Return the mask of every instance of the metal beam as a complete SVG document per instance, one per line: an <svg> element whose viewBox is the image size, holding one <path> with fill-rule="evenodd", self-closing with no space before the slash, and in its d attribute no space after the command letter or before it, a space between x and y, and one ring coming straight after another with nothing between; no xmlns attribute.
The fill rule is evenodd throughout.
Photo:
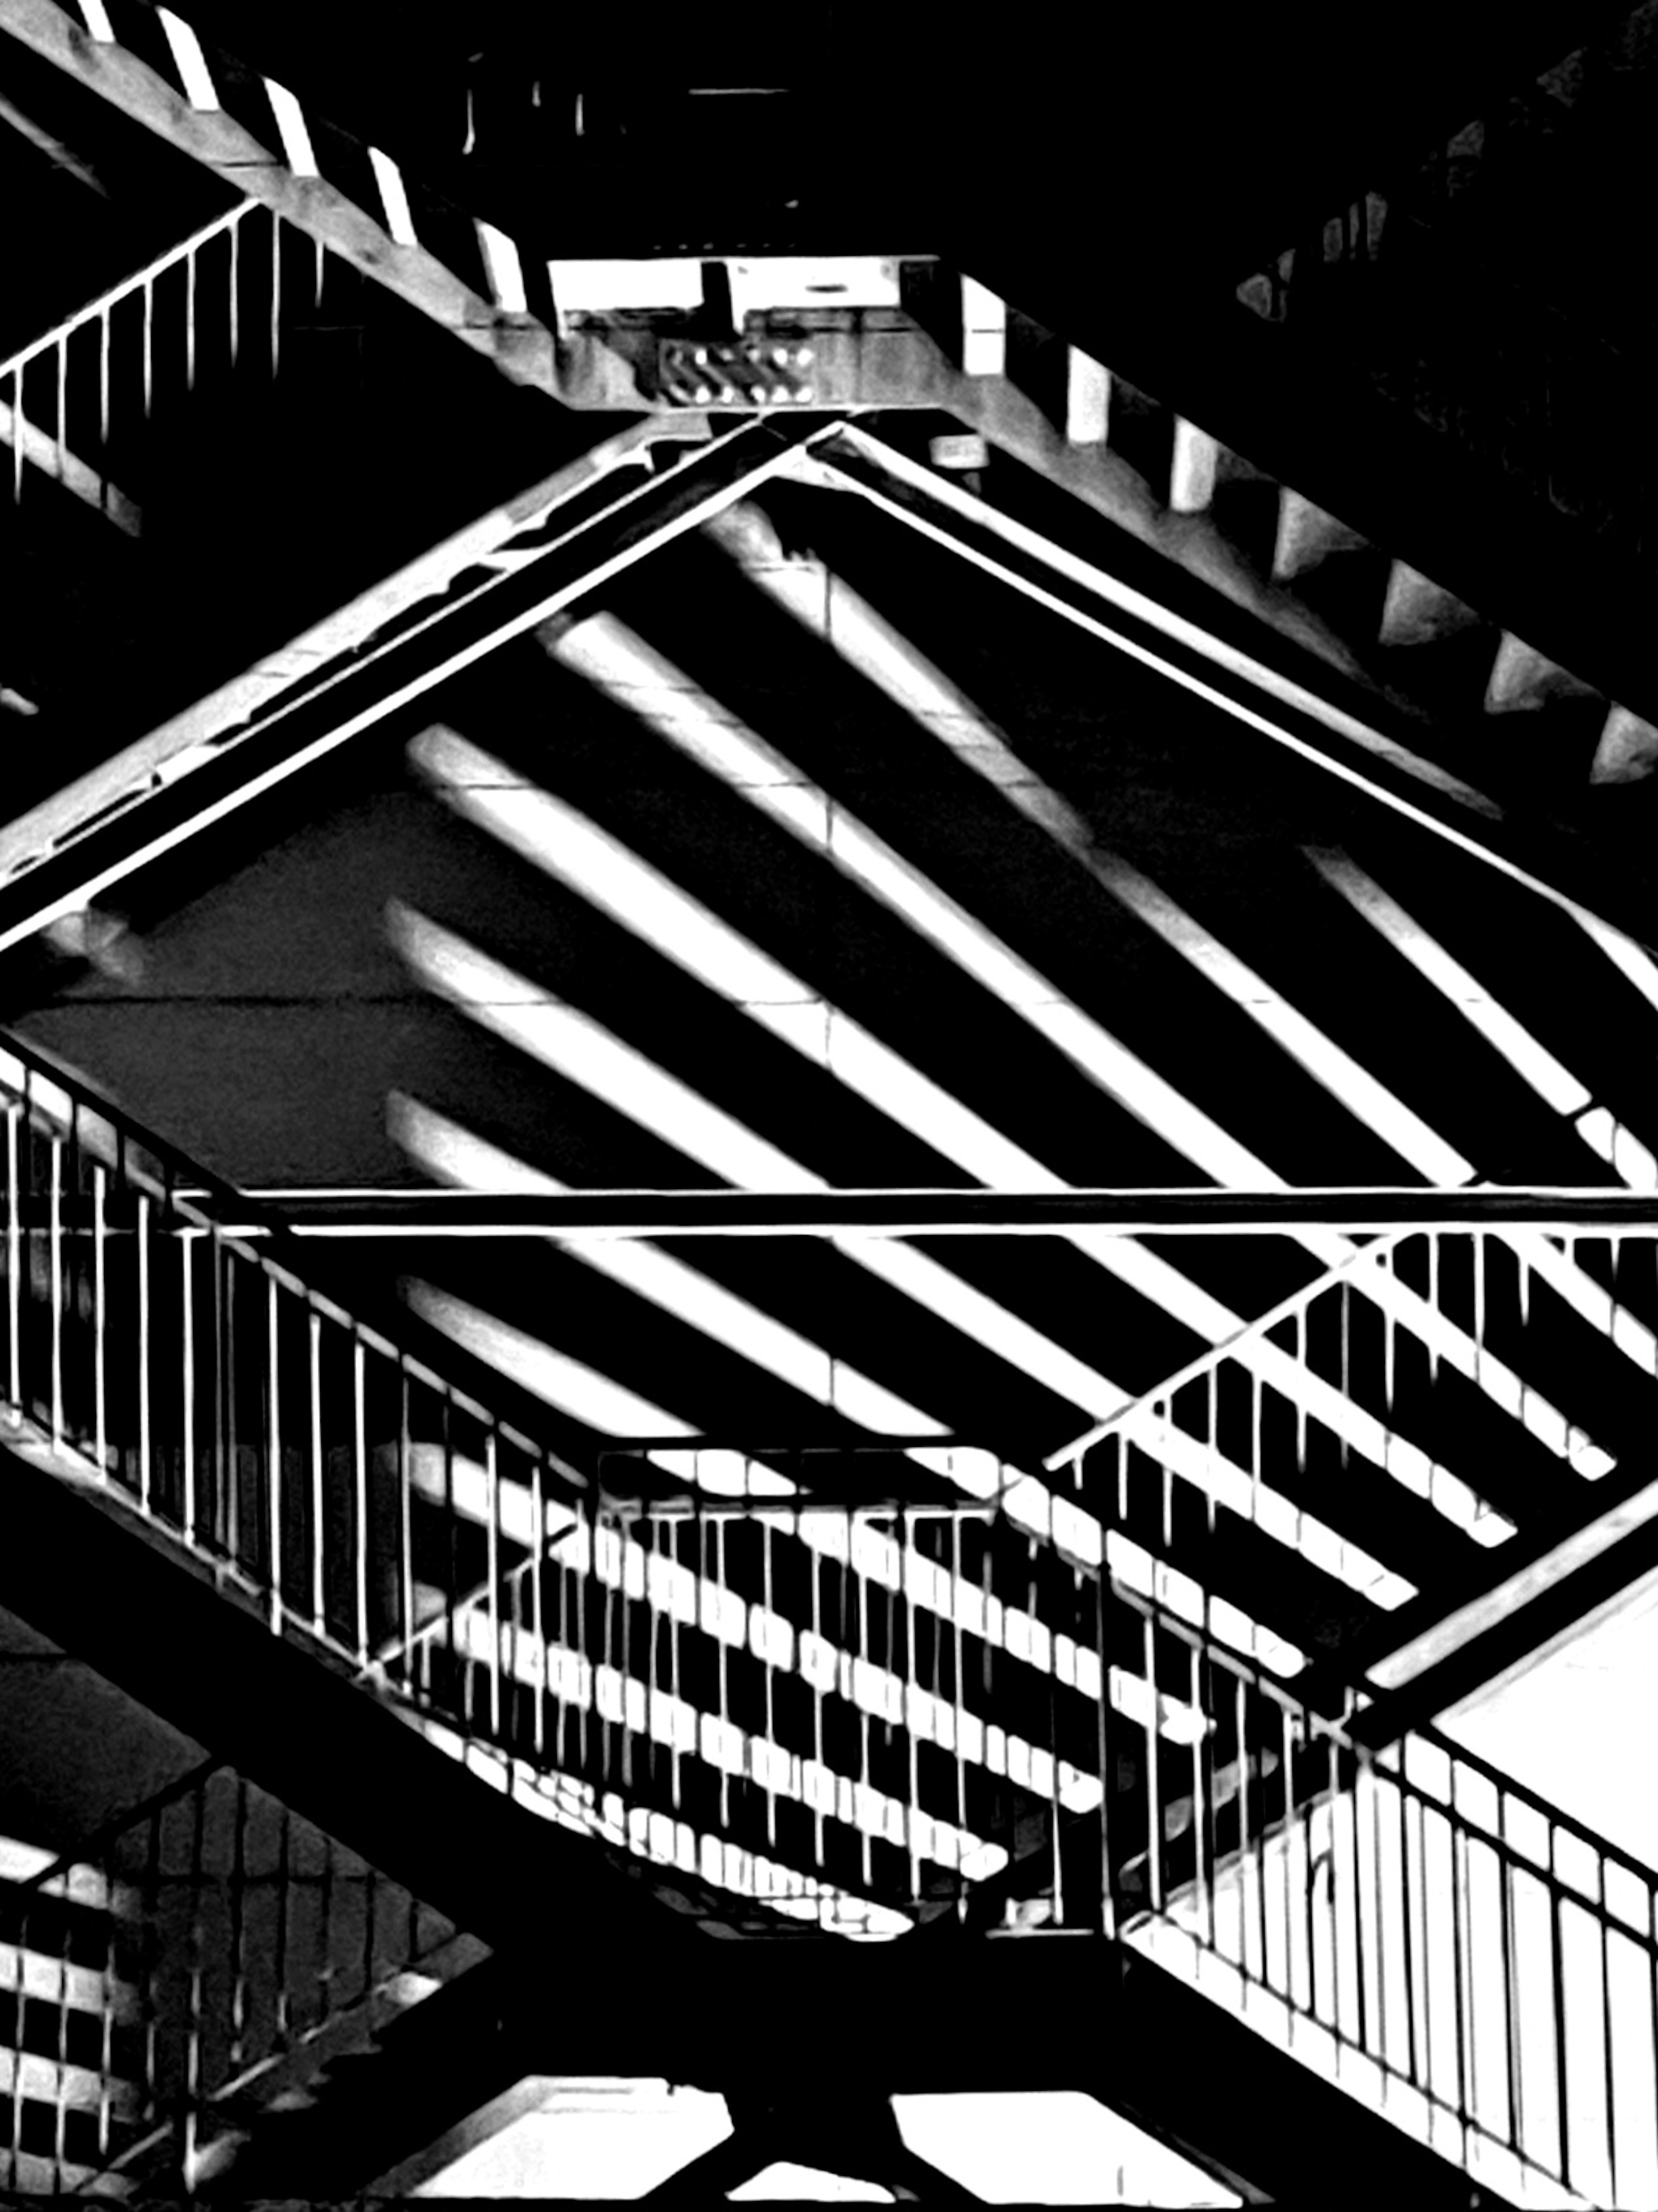
<svg viewBox="0 0 1658 2212"><path fill-rule="evenodd" d="M425 1237L450 1236L654 1237L683 1235L762 1236L1060 1234L1080 1226L1101 1226L1130 1237L1175 1234L1274 1234L1301 1225L1363 1232L1457 1228L1529 1228L1555 1235L1601 1236L1658 1229L1658 1194L1605 1188L1298 1188L1259 1192L1212 1188L1140 1190L1090 1188L1035 1194L984 1189L854 1189L810 1194L696 1189L666 1193L590 1189L551 1194L447 1189L338 1192L270 1188L246 1193L268 1218L224 1225L240 1237L269 1233L268 1213L276 1213L290 1231L307 1237Z"/></svg>

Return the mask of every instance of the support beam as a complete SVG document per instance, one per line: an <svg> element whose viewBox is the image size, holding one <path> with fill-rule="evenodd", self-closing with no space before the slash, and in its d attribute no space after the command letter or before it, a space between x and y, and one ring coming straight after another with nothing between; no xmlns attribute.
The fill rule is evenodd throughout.
<svg viewBox="0 0 1658 2212"><path fill-rule="evenodd" d="M16 408L0 402L0 442L32 467L57 480L75 497L103 513L127 535L136 537L141 533L141 513L136 503L100 472L30 421Z"/></svg>

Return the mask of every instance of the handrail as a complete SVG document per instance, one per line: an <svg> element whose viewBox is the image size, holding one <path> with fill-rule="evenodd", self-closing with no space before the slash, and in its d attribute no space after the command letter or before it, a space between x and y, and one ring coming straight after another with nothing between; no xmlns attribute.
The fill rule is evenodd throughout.
<svg viewBox="0 0 1658 2212"><path fill-rule="evenodd" d="M91 326L122 302L139 295L170 268L189 262L204 244L236 229L262 205L261 202L246 198L67 316L45 333L0 361L0 380L13 374L37 358L42 358L77 330Z"/></svg>

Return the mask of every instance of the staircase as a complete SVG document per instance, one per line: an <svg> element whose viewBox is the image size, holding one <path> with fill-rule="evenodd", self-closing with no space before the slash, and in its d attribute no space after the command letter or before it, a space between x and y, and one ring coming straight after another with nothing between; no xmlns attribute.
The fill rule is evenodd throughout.
<svg viewBox="0 0 1658 2212"><path fill-rule="evenodd" d="M958 1922L1116 1937L1141 1960L1233 2010L1347 2090L1388 2077L1388 2123L1416 2136L1507 2202L1642 2202L1640 2021L1647 2016L1597 1985L1586 1998L1581 1914L1611 1964L1607 1991L1623 1992L1651 1932L1652 1877L1430 1731L1362 1728L1301 1694L1280 1645L1263 1662L1237 1650L1236 1613L1203 1590L1185 1620L1112 1569L1145 1557L1120 1463L1095 1502L1087 1462L1072 1462L1071 1498L1003 1473L992 1496L944 1508L911 1498L883 1508L792 1492L722 1502L707 1480L629 1503L504 1425L422 1364L308 1291L282 1261L284 1239L247 1241L223 1225L247 1212L33 1059L13 1058L7 1213L8 1448L21 1527L31 1487L65 1486L89 1542L88 1512L210 1580L210 1607L398 1716L479 1781L758 1932L790 1924L947 1948ZM140 1898L140 1950L115 1976L106 2012L185 2024L151 2040L145 2104L115 2111L99 2146L137 2176L158 2113L185 2113L203 2180L258 2172L316 2179L337 2090L287 2062L303 2046L337 2083L371 2057L388 2115L409 2110L406 2081L453 2066L452 2033L439 2024L440 1998L400 1978L461 1976L442 2019L470 2017L480 1952L218 1765L76 1863L91 1864L101 1897ZM1602 2009L1618 2033L1599 2119L1582 2118L1579 2060ZM1464 1933L1448 1981L1436 1914L1441 1860L1456 1868ZM678 1481L716 1470L698 1455L644 1447L642 1458ZM1561 1992L1565 2030L1539 2045L1537 1985ZM389 2026L413 1994L431 1996L428 2032ZM308 1852L313 1898L280 1907ZM511 2083L466 2074L461 2103ZM776 1490L763 1455L746 1486ZM1241 2000L1224 1966L1266 1993Z"/></svg>

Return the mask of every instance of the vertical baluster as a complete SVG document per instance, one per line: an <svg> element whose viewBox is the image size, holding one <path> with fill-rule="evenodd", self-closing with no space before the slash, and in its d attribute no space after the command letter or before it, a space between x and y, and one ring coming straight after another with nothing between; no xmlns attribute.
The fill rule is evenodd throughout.
<svg viewBox="0 0 1658 2212"><path fill-rule="evenodd" d="M197 252L193 246L185 256L186 295L185 325L186 391L193 391L195 383L196 359L196 310L197 276Z"/></svg>
<svg viewBox="0 0 1658 2212"><path fill-rule="evenodd" d="M1394 1794L1397 1814L1400 1873L1402 1939L1408 2078L1415 2087L1423 2088L1430 2085L1431 2075L1422 2048L1426 2038L1418 2034L1415 1961L1416 1889L1425 1883L1412 1881L1404 1759L1399 1756L1394 1768ZM1425 2062L1418 2067L1419 2052Z"/></svg>
<svg viewBox="0 0 1658 2212"><path fill-rule="evenodd" d="M112 336L111 309L106 305L100 316L100 504L107 511L109 495L108 453L111 422L111 362Z"/></svg>
<svg viewBox="0 0 1658 2212"><path fill-rule="evenodd" d="M58 1966L57 2073L55 2101L54 2195L63 2191L67 2155L66 2128L70 2055L68 2046L71 1954L73 1940L70 1904L73 1887L67 1878L62 1885L65 1908L60 1926ZM14 2064L21 2061L21 2052L14 2057Z"/></svg>
<svg viewBox="0 0 1658 2212"><path fill-rule="evenodd" d="M963 1665L964 1651L962 1523L959 1516L952 1516L950 1523L951 1540L950 1590L952 1652L953 1738L956 1783L957 1827L963 1833L967 1832L967 1797L965 1745L966 1721ZM966 1915L966 1892L958 1877L957 1915ZM815 1600L817 1569L815 1555L811 1565Z"/></svg>
<svg viewBox="0 0 1658 2212"><path fill-rule="evenodd" d="M1396 1381L1396 1324L1391 1287L1397 1280L1396 1260L1398 1246L1396 1242L1389 1244L1384 1253L1382 1264L1390 1280L1390 1293L1386 1297L1382 1310L1384 1364L1384 1403L1389 1416L1394 1410Z"/></svg>
<svg viewBox="0 0 1658 2212"><path fill-rule="evenodd" d="M1480 1388L1486 1328L1486 1283L1485 1268L1486 1239L1484 1231L1475 1230L1473 1233L1473 1378L1476 1388Z"/></svg>
<svg viewBox="0 0 1658 2212"><path fill-rule="evenodd" d="M813 1727L813 1759L820 1780L825 1774L823 1674L819 1665L823 1650L822 1602L823 1553L814 1546L811 1552L810 1568L811 1578L811 1645L814 1659L811 1683ZM825 1864L824 1793L820 1787L812 1796L814 1874L821 1874Z"/></svg>
<svg viewBox="0 0 1658 2212"><path fill-rule="evenodd" d="M228 301L228 348L229 365L234 369L238 360L239 346L240 259L240 228L239 222L232 224L228 231L229 264Z"/></svg>
<svg viewBox="0 0 1658 2212"><path fill-rule="evenodd" d="M1262 1494L1263 1381L1258 1370L1251 1368L1248 1372L1251 1407L1251 1444L1249 1467L1251 1490L1250 1521L1258 1527L1260 1518L1260 1502Z"/></svg>
<svg viewBox="0 0 1658 2212"><path fill-rule="evenodd" d="M55 346L57 370L56 470L60 484L67 481L68 433L67 417L69 355L67 332L58 334Z"/></svg>
<svg viewBox="0 0 1658 2212"><path fill-rule="evenodd" d="M410 1411L411 1384L406 1364L400 1358L398 1369L399 1419L398 1452L398 1472L400 1611L398 1625L402 1639L402 1674L406 1686L411 1678L410 1646L417 1627L412 1555L412 1529L414 1468Z"/></svg>
<svg viewBox="0 0 1658 2212"><path fill-rule="evenodd" d="M1211 1809L1207 1769L1212 1763L1212 1744L1206 1727L1200 1726L1192 1742L1192 1800L1191 1821L1199 1917L1204 1945L1212 1952L1217 1948L1214 1899L1212 1885L1212 1863L1206 1852ZM1203 1662L1196 1643L1188 1645L1187 1697L1200 1723L1207 1722L1208 1705L1204 1693Z"/></svg>
<svg viewBox="0 0 1658 2212"><path fill-rule="evenodd" d="M149 1218L151 1202L148 1193L139 1191L137 1200L136 1224L139 1316L137 1384L139 1436L139 1495L142 1509L149 1511L151 1490L150 1369L151 1335Z"/></svg>
<svg viewBox="0 0 1658 2212"><path fill-rule="evenodd" d="M722 1745L720 1769L720 1820L723 1833L729 1833L732 1820L730 1765L726 1751L726 1732L730 1725L729 1644L723 1634L716 1638L719 1709ZM726 1525L723 1516L716 1513L712 1521L715 1591L720 1609L723 1615L728 1586L726 1571Z"/></svg>
<svg viewBox="0 0 1658 2212"><path fill-rule="evenodd" d="M279 372L282 295L282 221L273 210L270 215L271 245L270 337L270 365L271 378L275 380Z"/></svg>
<svg viewBox="0 0 1658 2212"><path fill-rule="evenodd" d="M1329 1828L1325 1862L1327 1868L1331 2014L1330 2026L1339 2042L1344 2039L1341 2001L1339 1829L1340 1816L1338 1744L1333 1734L1325 1735L1326 1758L1325 1794Z"/></svg>
<svg viewBox="0 0 1658 2212"><path fill-rule="evenodd" d="M1155 1649L1155 1627L1151 1613L1143 1614L1143 1663L1148 1692L1145 1726L1145 1783L1147 1801L1148 1861L1148 1893L1152 1911L1161 1913L1163 1909L1163 1812L1161 1785L1160 1706Z"/></svg>
<svg viewBox="0 0 1658 2212"><path fill-rule="evenodd" d="M246 2058L247 1994L248 1989L246 1931L247 1875L246 1866L247 1783L239 1771L234 1778L233 1851L229 1879L231 1917L230 1947L232 1975L229 2045L229 2072L232 2079L240 2072Z"/></svg>
<svg viewBox="0 0 1658 2212"><path fill-rule="evenodd" d="M197 1518L195 1454L195 1351L193 1260L196 1238L189 1225L181 1226L178 1240L181 1284L182 1495L182 1526L187 1545L195 1546Z"/></svg>
<svg viewBox="0 0 1658 2212"><path fill-rule="evenodd" d="M1499 1792L1497 1847L1498 1885L1499 1936L1502 1949L1504 2056L1508 2095L1509 2122L1506 2139L1509 2147L1519 2151L1523 2140L1521 2063L1520 2039L1520 1996L1512 1895L1515 1865L1509 1850L1506 1825L1507 1793Z"/></svg>
<svg viewBox="0 0 1658 2212"><path fill-rule="evenodd" d="M1344 1405L1351 1403L1351 1287L1350 1279L1345 1278L1340 1284L1339 1295L1340 1323L1340 1390ZM1349 1447L1346 1429L1345 1424L1339 1437L1339 1463L1345 1476L1349 1466Z"/></svg>
<svg viewBox="0 0 1658 2212"><path fill-rule="evenodd" d="M579 1554L574 1572L576 1644L579 1655L577 1721L580 1771L586 1778L591 1777L590 1713L597 1700L596 1675L588 1640L586 1607L587 1595L597 1565L598 1517L598 1498L596 1491L577 1499L577 1511L583 1520L583 1553ZM698 1533L697 1566L701 1571L700 1529Z"/></svg>
<svg viewBox="0 0 1658 2212"><path fill-rule="evenodd" d="M489 1648L489 1707L491 1739L495 1745L502 1744L501 1577L500 1548L501 1505L497 1434L492 1425L484 1437L488 1601Z"/></svg>
<svg viewBox="0 0 1658 2212"><path fill-rule="evenodd" d="M280 1337L277 1279L273 1273L266 1276L268 1295L266 1478L269 1517L270 1577L270 1624L273 1632L281 1633L283 1614L282 1566L282 1445L280 1409Z"/></svg>
<svg viewBox="0 0 1658 2212"><path fill-rule="evenodd" d="M1155 1416L1159 1443L1161 1489L1162 1539L1165 1559L1172 1558L1174 1547L1173 1508L1174 1476L1169 1462L1173 1455L1171 1441L1172 1420L1172 1401L1163 1397L1157 1401Z"/></svg>
<svg viewBox="0 0 1658 2212"><path fill-rule="evenodd" d="M538 1769L545 1764L545 1706L550 1681L550 1654L545 1625L544 1589L549 1553L544 1462L538 1453L531 1468L531 1503L533 1543L530 1569L531 1622L535 1670L531 1679L535 1684L533 1741Z"/></svg>
<svg viewBox="0 0 1658 2212"><path fill-rule="evenodd" d="M12 463L14 504L21 504L24 469L24 452L27 432L24 410L25 380L23 365L20 363L11 373L11 407L13 421Z"/></svg>
<svg viewBox="0 0 1658 2212"><path fill-rule="evenodd" d="M205 1972L205 1933L203 1924L206 1796L208 1784L205 1778L193 1791L193 1825L189 1878L190 1923L190 1966L185 2093L180 2130L180 2166L188 2191L193 2179L196 2145L197 2116L203 2093L202 2071L203 2023Z"/></svg>
<svg viewBox="0 0 1658 2212"><path fill-rule="evenodd" d="M1308 1349L1309 1321L1307 1306L1304 1302L1295 1310L1295 1359L1297 1369L1304 1375L1309 1365ZM1298 1389L1296 1407L1296 1447L1297 1468L1304 1472L1307 1465L1307 1441L1308 1429L1305 1391ZM1297 1516L1298 1538L1303 1515L1298 1505Z"/></svg>
<svg viewBox="0 0 1658 2212"><path fill-rule="evenodd" d="M765 1740L769 1747L776 1747L777 1737L774 1717L774 1641L778 1620L774 1600L774 1524L768 1514L761 1518L762 1604L767 1619L763 1681ZM774 1851L777 1845L776 1795L768 1780L766 1796L767 1839L768 1849Z"/></svg>
<svg viewBox="0 0 1658 2212"><path fill-rule="evenodd" d="M112 1859L105 1863L106 1917L102 1984L100 2008L100 2040L96 2163L101 2169L108 2165L112 2150L112 2098L111 2092L116 2069L115 2029L120 1965L118 1935L120 1918L115 1908L115 1881Z"/></svg>
<svg viewBox="0 0 1658 2212"><path fill-rule="evenodd" d="M1562 1900L1556 1866L1556 1827L1550 1821L1547 1883L1550 1917L1554 2070L1558 2126L1559 2178L1570 2186L1572 2179L1567 2057L1567 2023L1561 1919Z"/></svg>
<svg viewBox="0 0 1658 2212"><path fill-rule="evenodd" d="M21 1364L21 1273L22 1269L21 1163L20 1159L21 1113L15 1103L8 1103L6 1110L7 1139L6 1218L9 1382L9 1409L14 1423L21 1419L25 1403Z"/></svg>
<svg viewBox="0 0 1658 2212"><path fill-rule="evenodd" d="M54 1450L62 1450L64 1444L64 1286L62 1195L63 1170L63 1139L55 1130L50 1137L49 1222L48 1225L51 1364L51 1430Z"/></svg>
<svg viewBox="0 0 1658 2212"><path fill-rule="evenodd" d="M1619 2179L1618 2134L1616 2121L1616 2083L1613 2057L1613 2031L1606 1860L1603 1853L1596 1850L1598 1917L1600 1928L1602 2002L1601 2017L1603 2075L1606 2102L1606 2170L1610 2184L1608 2202L1615 2205L1625 2202Z"/></svg>
<svg viewBox="0 0 1658 2212"><path fill-rule="evenodd" d="M606 1571L599 1576L603 1590L601 1631L601 1665L596 1671L595 1694L599 1717L599 1739L602 1784L608 1786L612 1773L612 1740L606 1699L599 1692L600 1677L608 1676L611 1669L616 1596L616 1578ZM607 1550L614 1549L617 1568L622 1565L619 1531L612 1547L614 1522L607 1516L605 1525L595 1532L604 1541ZM623 1724L625 1730L626 1707L624 1686L622 1705ZM598 1567L597 1544L594 1566Z"/></svg>
<svg viewBox="0 0 1658 2212"><path fill-rule="evenodd" d="M1351 1862L1353 1939L1352 1942L1356 1992L1356 2036L1360 2051L1369 2051L1368 2018L1369 2006L1366 1988L1363 1873L1359 1844L1360 1812L1363 1777L1363 1760L1355 1753L1350 1763L1349 1831L1351 1839ZM1342 1748L1352 1751L1354 1747L1343 1745Z"/></svg>
<svg viewBox="0 0 1658 2212"><path fill-rule="evenodd" d="M106 1172L101 1164L94 1164L93 1174L94 1451L100 1480L106 1480L109 1472L107 1425L106 1354Z"/></svg>
<svg viewBox="0 0 1658 2212"><path fill-rule="evenodd" d="M1430 1230L1427 1232L1429 1269L1428 1304L1432 1313L1436 1316L1442 1312L1440 1293L1441 1249L1439 1231ZM1436 1382L1439 1364L1438 1336L1436 1329L1430 1333L1429 1341L1429 1372L1430 1382Z"/></svg>
<svg viewBox="0 0 1658 2212"><path fill-rule="evenodd" d="M352 1340L353 1367L353 1417L355 1619L355 1656L360 1667L367 1665L369 1644L367 1595L368 1506L366 1419L366 1350L361 1337L354 1331Z"/></svg>
<svg viewBox="0 0 1658 2212"><path fill-rule="evenodd" d="M325 1559L326 1545L321 1408L321 1314L313 1305L307 1310L309 1366L309 1436L311 1473L311 1587L312 1628L320 1634L325 1631Z"/></svg>
<svg viewBox="0 0 1658 2212"><path fill-rule="evenodd" d="M154 325L155 315L154 280L146 276L143 288L142 379L144 417L148 420L151 415L153 404Z"/></svg>
<svg viewBox="0 0 1658 2212"><path fill-rule="evenodd" d="M321 307L324 295L326 252L323 240L319 236L315 239L314 283L313 306Z"/></svg>
<svg viewBox="0 0 1658 2212"><path fill-rule="evenodd" d="M280 2051L288 2049L292 2030L291 1977L289 1959L290 1811L285 1803L277 1807L278 1830L274 1881L275 1886L274 1983L272 1999L276 2048Z"/></svg>
<svg viewBox="0 0 1658 2212"><path fill-rule="evenodd" d="M1287 2008L1293 2012L1297 2002L1297 1978L1295 1974L1296 1921L1294 1905L1294 1847L1298 1820L1291 1716L1287 1707L1279 1703L1278 1714L1281 1769L1284 1783L1283 1874L1285 1966L1284 1996Z"/></svg>

